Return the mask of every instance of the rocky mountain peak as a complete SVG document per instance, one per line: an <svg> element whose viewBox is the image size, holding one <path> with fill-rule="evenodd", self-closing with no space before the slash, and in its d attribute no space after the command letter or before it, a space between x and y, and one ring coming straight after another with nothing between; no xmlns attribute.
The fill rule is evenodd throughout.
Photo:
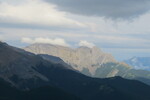
<svg viewBox="0 0 150 100"><path fill-rule="evenodd" d="M73 68L78 70L81 71L84 69L82 68L87 68L90 72L90 73L94 74L96 69L98 68L96 67L100 67L101 64L109 62L116 62L116 61L112 55L105 53L98 48L99 47L94 46L93 48L85 47L83 46L75 49L67 47L60 46L56 45L48 44L34 44L24 48L24 50L37 54L46 54L54 56L59 57L64 61L70 65L74 67Z"/></svg>

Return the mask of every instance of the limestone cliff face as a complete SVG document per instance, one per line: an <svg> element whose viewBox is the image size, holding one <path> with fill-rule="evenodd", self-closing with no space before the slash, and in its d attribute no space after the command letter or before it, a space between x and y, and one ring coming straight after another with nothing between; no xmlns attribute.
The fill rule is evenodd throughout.
<svg viewBox="0 0 150 100"><path fill-rule="evenodd" d="M26 49L24 50L37 54L46 54L54 56L59 57L64 60L67 64L71 65L73 68L78 70L81 71L84 69L82 68L87 68L90 72L91 74L95 74L95 70L103 64L109 62L116 62L116 61L111 54L109 54L105 53L98 48L96 47L91 48L85 47L81 47L74 49L67 47L60 46L56 45L46 44L34 44L29 46L23 49Z"/></svg>

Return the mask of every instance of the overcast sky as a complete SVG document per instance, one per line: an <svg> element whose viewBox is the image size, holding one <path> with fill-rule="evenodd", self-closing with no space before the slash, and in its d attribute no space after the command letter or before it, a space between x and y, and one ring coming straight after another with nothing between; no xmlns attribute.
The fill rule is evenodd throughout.
<svg viewBox="0 0 150 100"><path fill-rule="evenodd" d="M48 43L66 46L71 47L86 46L90 47L97 46L102 49L106 52L112 53L118 60L128 59L134 56L150 56L150 0L0 0L0 40L4 41L14 46L23 47L29 45L33 43Z"/></svg>

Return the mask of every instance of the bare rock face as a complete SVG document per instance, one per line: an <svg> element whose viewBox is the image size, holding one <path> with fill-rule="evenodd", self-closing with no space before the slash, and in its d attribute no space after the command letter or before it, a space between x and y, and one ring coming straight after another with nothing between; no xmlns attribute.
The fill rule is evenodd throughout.
<svg viewBox="0 0 150 100"><path fill-rule="evenodd" d="M94 75L97 68L101 66L103 64L109 62L117 62L111 54L105 53L98 48L96 47L91 48L85 47L81 47L74 49L67 47L60 46L56 45L46 44L34 44L24 48L24 50L37 54L46 54L54 56L59 57L68 64L72 66L75 69L81 71L85 68L89 70L90 73Z"/></svg>

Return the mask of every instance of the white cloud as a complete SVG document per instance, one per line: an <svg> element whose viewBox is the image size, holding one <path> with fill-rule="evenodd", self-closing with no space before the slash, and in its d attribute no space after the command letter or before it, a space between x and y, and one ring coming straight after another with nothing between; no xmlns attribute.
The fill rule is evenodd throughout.
<svg viewBox="0 0 150 100"><path fill-rule="evenodd" d="M0 6L0 22L4 23L19 24L39 25L46 26L57 26L78 27L85 27L85 25L84 24L74 20L67 17L67 13L60 11L58 11L56 6L45 2L41 0L24 0L24 2L18 1L20 3L16 3L1 1Z"/></svg>
<svg viewBox="0 0 150 100"><path fill-rule="evenodd" d="M96 46L92 43L88 42L84 40L81 40L78 45L80 46L84 46L92 48L94 46Z"/></svg>
<svg viewBox="0 0 150 100"><path fill-rule="evenodd" d="M20 40L24 43L30 43L28 44L38 43L46 43L55 45L68 46L70 45L68 44L67 44L65 40L60 38L51 39L49 38L43 38L39 37L41 38L30 39L32 38L22 38L22 40Z"/></svg>

